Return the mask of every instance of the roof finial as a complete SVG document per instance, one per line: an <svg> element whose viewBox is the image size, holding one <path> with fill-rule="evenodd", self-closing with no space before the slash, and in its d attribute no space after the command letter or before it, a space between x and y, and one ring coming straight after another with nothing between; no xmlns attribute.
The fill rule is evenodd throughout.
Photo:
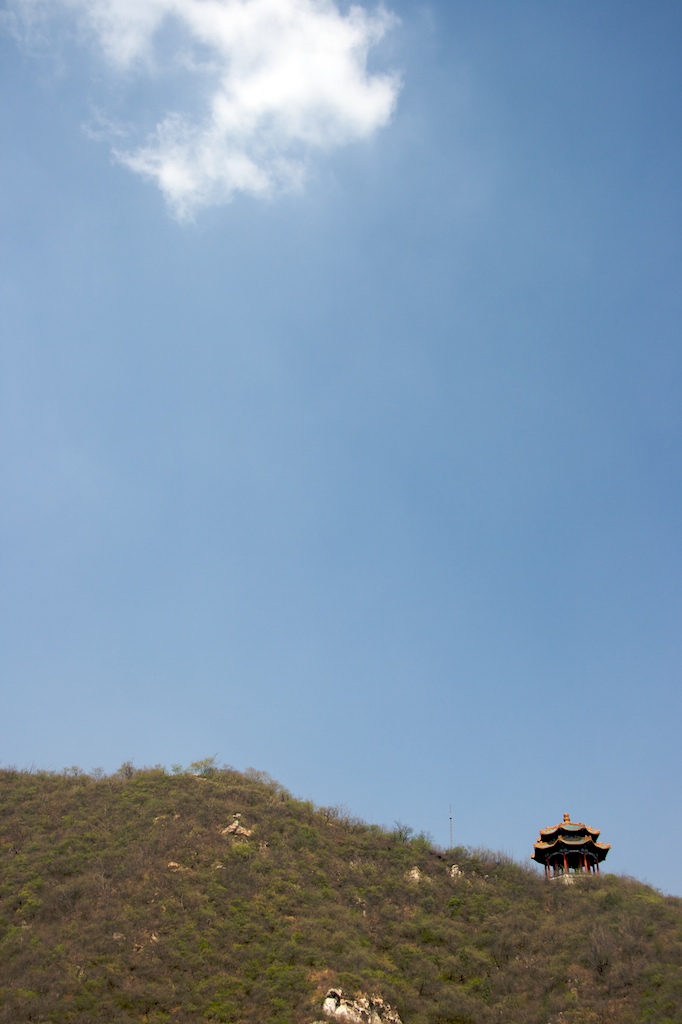
<svg viewBox="0 0 682 1024"><path fill-rule="evenodd" d="M564 813L564 822L566 823L570 822L570 814L568 813Z"/></svg>

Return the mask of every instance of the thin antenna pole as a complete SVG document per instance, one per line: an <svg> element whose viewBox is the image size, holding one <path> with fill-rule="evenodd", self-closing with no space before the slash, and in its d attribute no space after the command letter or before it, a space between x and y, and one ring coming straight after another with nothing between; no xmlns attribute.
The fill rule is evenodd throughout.
<svg viewBox="0 0 682 1024"><path fill-rule="evenodd" d="M452 809L452 805L450 805L449 827L450 849L454 848L453 847L453 828Z"/></svg>

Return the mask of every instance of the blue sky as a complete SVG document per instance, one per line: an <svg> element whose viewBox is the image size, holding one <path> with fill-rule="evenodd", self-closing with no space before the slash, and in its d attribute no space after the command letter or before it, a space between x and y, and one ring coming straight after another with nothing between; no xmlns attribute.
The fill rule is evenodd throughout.
<svg viewBox="0 0 682 1024"><path fill-rule="evenodd" d="M296 794L389 825L399 819L447 846L450 804L456 841L528 857L539 829L570 815L601 829L610 868L682 895L669 850L680 845L681 353L682 8L675 2L393 2L386 11L311 0L239 0L238 49L225 2L146 0L132 25L123 0L13 0L5 7L0 38L0 231L2 642L1 763L54 768L184 763L215 753L221 763L266 770Z"/></svg>

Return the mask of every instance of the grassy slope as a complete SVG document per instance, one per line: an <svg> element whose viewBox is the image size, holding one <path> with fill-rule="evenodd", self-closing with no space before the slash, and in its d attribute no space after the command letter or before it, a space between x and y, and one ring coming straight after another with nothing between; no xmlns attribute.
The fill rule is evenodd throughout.
<svg viewBox="0 0 682 1024"><path fill-rule="evenodd" d="M386 831L292 798L282 787L259 774L222 770L202 778L146 769L126 778L69 777L45 773L0 772L0 1022L131 1021L246 1024L302 1024L319 1018L322 994L333 984L350 991L377 991L398 1009L405 1024L617 1024L682 1022L682 904L632 880L607 876L564 887L490 854L435 850L423 839ZM254 833L248 838L221 835L236 812ZM448 868L457 861L464 877L452 879ZM415 865L422 874L417 882L408 876Z"/></svg>

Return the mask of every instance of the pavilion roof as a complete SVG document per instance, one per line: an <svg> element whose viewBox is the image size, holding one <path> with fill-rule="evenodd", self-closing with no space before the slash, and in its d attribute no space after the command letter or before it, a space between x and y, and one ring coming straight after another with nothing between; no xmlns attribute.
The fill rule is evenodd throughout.
<svg viewBox="0 0 682 1024"><path fill-rule="evenodd" d="M579 822L571 822L569 814L564 814L564 820L560 824L541 829L539 837L534 846L534 850L531 859L544 863L551 851L564 849L569 850L590 850L601 862L606 856L611 845L597 841L601 831Z"/></svg>

